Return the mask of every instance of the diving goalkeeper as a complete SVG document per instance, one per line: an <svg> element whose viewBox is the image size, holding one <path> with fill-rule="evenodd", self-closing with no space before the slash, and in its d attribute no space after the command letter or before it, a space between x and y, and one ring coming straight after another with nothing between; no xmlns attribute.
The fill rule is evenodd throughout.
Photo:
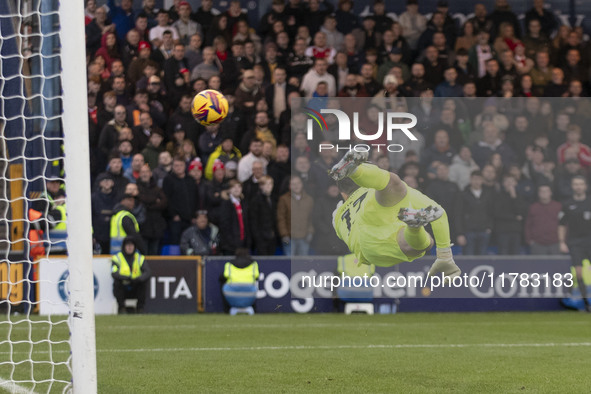
<svg viewBox="0 0 591 394"><path fill-rule="evenodd" d="M423 227L430 223L436 240L437 258L430 270L429 276L441 272L450 277L460 276L461 272L452 257L449 225L446 213L441 206L417 190L410 187L396 175L366 162L368 158L368 152L349 151L328 173L337 182L344 202L340 202L333 214L333 225L339 238L343 240L361 263L383 266L390 266L422 257L435 244L432 238Z"/></svg>

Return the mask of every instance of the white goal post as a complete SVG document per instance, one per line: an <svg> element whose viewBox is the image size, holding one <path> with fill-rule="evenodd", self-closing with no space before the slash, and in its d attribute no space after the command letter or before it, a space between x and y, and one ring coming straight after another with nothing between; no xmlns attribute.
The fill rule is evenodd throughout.
<svg viewBox="0 0 591 394"><path fill-rule="evenodd" d="M59 9L62 68L63 110L64 149L65 157L64 164L65 174L68 240L67 241L69 274L71 347L72 351L72 381L74 394L83 393L97 393L96 353L92 253L90 174L89 148L88 141L86 57L84 18L84 2L61 0Z"/></svg>
<svg viewBox="0 0 591 394"><path fill-rule="evenodd" d="M97 384L91 203L84 0L0 0L0 392L52 392L97 393ZM53 280L44 279L37 262L59 251L68 253L58 265L51 266ZM55 313L42 316L35 315L43 301L57 307ZM50 288L60 296L48 300L41 298L41 288Z"/></svg>

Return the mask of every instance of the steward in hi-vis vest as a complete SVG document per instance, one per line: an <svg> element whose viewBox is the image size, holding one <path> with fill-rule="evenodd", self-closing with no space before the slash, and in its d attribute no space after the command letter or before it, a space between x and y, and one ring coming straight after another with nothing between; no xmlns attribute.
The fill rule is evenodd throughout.
<svg viewBox="0 0 591 394"><path fill-rule="evenodd" d="M137 299L137 312L142 314L146 296L146 283L150 276L150 270L144 256L137 250L135 242L133 238L127 236L122 243L122 250L112 257L112 276L114 280L113 289L113 293L117 301L120 314L126 313L125 302L126 299Z"/></svg>
<svg viewBox="0 0 591 394"><path fill-rule="evenodd" d="M139 225L135 217L132 212L135 206L135 198L131 195L126 194L121 199L119 203L114 208L110 223L110 253L114 255L121 251L122 243L127 236L135 238L136 243L136 247L140 237L139 232Z"/></svg>

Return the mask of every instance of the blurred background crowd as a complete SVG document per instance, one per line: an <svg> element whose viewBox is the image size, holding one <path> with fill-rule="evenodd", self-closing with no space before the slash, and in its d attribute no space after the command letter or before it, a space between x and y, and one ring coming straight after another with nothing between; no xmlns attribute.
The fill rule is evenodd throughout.
<svg viewBox="0 0 591 394"><path fill-rule="evenodd" d="M410 112L418 116L417 141L410 141L402 134L382 143L401 143L405 151L394 154L372 150L372 162L399 174L404 181L441 203L449 215L453 240L464 254L559 254L557 230L562 203L577 193L584 193L591 160L591 134L585 128L591 116L589 93L591 46L582 29L562 25L552 9L539 0L519 19L506 0L497 0L493 9L475 3L473 13L461 26L450 14L448 1L440 1L427 13L420 13L418 0L406 0L406 9L395 21L386 14L384 0L367 0L371 13L363 18L354 13L351 0L273 0L269 10L255 24L235 0L222 10L214 10L212 0L196 2L176 1L170 9L155 9L155 0L145 0L136 10L130 0L98 6L95 0L86 1L86 31L93 223L96 250L107 254L114 238L135 235L138 247L146 254L233 254L238 247L249 247L253 254L345 254L348 250L334 235L331 215L341 195L326 173L345 151L317 150L318 143L338 144L335 116L326 116L327 130L307 140L305 108L363 109L359 128L373 131L380 111ZM223 124L203 127L194 120L190 110L194 94L207 88L221 91L229 101L229 113ZM58 199L62 189L48 186L48 192Z"/></svg>

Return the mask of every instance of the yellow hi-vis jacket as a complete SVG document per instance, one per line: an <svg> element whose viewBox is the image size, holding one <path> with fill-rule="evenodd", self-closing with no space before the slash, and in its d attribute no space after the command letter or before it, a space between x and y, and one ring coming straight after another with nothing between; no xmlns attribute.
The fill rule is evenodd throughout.
<svg viewBox="0 0 591 394"><path fill-rule="evenodd" d="M255 284L259 276L259 272L258 263L255 261L248 266L244 268L239 268L235 266L229 262L226 263L224 269L224 276L227 280L226 284Z"/></svg>
<svg viewBox="0 0 591 394"><path fill-rule="evenodd" d="M134 254L134 258L131 269L122 252L118 253L112 257L112 273L116 273L118 272L121 276L128 277L132 280L138 279L141 275L141 269L145 260L145 256L136 251Z"/></svg>
<svg viewBox="0 0 591 394"><path fill-rule="evenodd" d="M139 225L134 215L130 212L126 210L121 210L112 216L110 223L110 253L114 255L115 254L121 251L122 244L124 239L127 235L123 227L122 222L125 217L129 217L133 221L136 232L139 233Z"/></svg>

